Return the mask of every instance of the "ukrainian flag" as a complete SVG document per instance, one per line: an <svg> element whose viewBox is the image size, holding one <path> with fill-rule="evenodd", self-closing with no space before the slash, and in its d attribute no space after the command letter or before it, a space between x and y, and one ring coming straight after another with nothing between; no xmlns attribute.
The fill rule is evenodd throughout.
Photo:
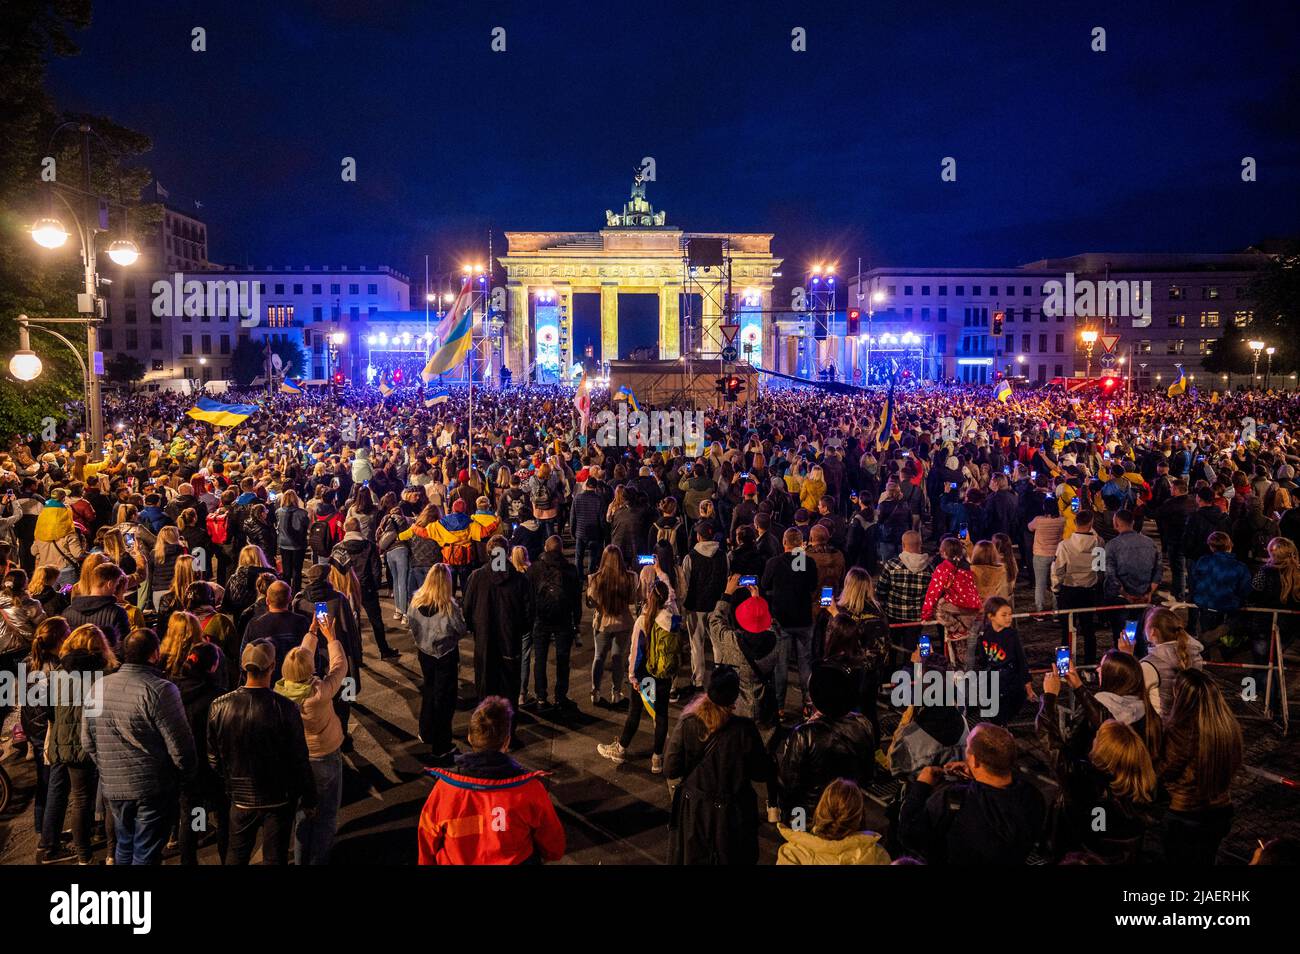
<svg viewBox="0 0 1300 954"><path fill-rule="evenodd" d="M285 379L279 386L280 393L300 395L304 392L300 382L289 379Z"/></svg>
<svg viewBox="0 0 1300 954"><path fill-rule="evenodd" d="M876 449L880 450L887 446L892 435L893 427L894 403L894 387L892 382L888 392L886 404L881 414L879 427L876 437Z"/></svg>
<svg viewBox="0 0 1300 954"><path fill-rule="evenodd" d="M441 346L432 356L421 373L422 380L427 384L436 377L459 366L467 356L472 340L473 314L471 306L472 302L472 286L467 281L448 313L449 329Z"/></svg>
<svg viewBox="0 0 1300 954"><path fill-rule="evenodd" d="M1013 390L1009 380L1003 378L999 385L996 394L996 399L1000 402L1007 403L1011 397Z"/></svg>
<svg viewBox="0 0 1300 954"><path fill-rule="evenodd" d="M378 382L378 388L384 397L390 396L395 390L389 379L388 373L385 371L380 374Z"/></svg>
<svg viewBox="0 0 1300 954"><path fill-rule="evenodd" d="M258 410L257 405L225 404L206 397L198 400L195 407L186 412L191 418L222 427L233 427L242 423Z"/></svg>
<svg viewBox="0 0 1300 954"><path fill-rule="evenodd" d="M431 407L449 401L450 395L450 391L445 387L438 387L427 392L424 401L425 407Z"/></svg>
<svg viewBox="0 0 1300 954"><path fill-rule="evenodd" d="M1185 394L1187 390L1187 381L1181 364L1179 367L1179 377L1167 388L1167 396L1171 398L1177 394Z"/></svg>
<svg viewBox="0 0 1300 954"><path fill-rule="evenodd" d="M614 396L614 400L626 401L633 410L638 412L642 411L633 390L625 385L619 388L618 393Z"/></svg>

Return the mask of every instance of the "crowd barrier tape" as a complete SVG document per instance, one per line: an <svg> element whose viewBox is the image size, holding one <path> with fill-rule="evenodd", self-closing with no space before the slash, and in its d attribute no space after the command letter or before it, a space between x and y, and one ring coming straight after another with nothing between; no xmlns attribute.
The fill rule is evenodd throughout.
<svg viewBox="0 0 1300 954"><path fill-rule="evenodd" d="M1278 617L1285 615L1300 616L1300 610L1275 609L1263 607L1243 607L1237 612L1270 614L1272 618L1268 663L1248 663L1204 660L1204 667L1219 669L1262 670L1266 672L1263 713L1253 717L1270 722L1274 670L1277 677L1282 728L1284 734L1289 733L1289 698L1287 689L1284 656ZM1075 615L1104 613L1118 611L1145 611L1149 604L1129 604L1125 603L1063 610L1050 610L1015 613L1013 619L1024 619L1041 622L1051 618L1067 617L1071 660L1076 657L1076 640L1078 632L1075 622ZM957 665L953 645L965 640L967 635L965 631L951 635L944 634L945 654L950 664ZM935 620L889 623L890 630L933 627L943 630L943 624ZM1155 604L1171 610L1198 609L1195 604L1182 602ZM912 650L891 642L891 648L905 654ZM1075 666L1078 672L1096 669L1096 665ZM1031 670L1031 674L1040 675L1050 671L1050 667Z"/></svg>

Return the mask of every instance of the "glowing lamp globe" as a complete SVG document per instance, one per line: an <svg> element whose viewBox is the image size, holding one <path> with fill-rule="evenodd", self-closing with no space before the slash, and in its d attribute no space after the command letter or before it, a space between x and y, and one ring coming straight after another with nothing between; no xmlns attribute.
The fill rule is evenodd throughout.
<svg viewBox="0 0 1300 954"><path fill-rule="evenodd" d="M108 249L108 255L111 261L120 266L126 267L134 264L138 259L140 254L139 249L135 242L129 239L119 239L112 242Z"/></svg>
<svg viewBox="0 0 1300 954"><path fill-rule="evenodd" d="M42 247L52 249L60 247L67 241L69 234L60 221L54 218L43 218L34 225L31 231L33 239Z"/></svg>
<svg viewBox="0 0 1300 954"><path fill-rule="evenodd" d="M10 373L19 381L32 381L42 373L42 363L39 357L32 350L19 350L11 358L9 364Z"/></svg>

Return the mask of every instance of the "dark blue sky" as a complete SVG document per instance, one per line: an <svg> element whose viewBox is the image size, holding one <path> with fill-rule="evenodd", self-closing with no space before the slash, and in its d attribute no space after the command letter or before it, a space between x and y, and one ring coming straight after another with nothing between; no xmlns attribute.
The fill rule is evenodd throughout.
<svg viewBox="0 0 1300 954"><path fill-rule="evenodd" d="M487 229L596 229L626 195L632 170L648 154L658 162L650 200L686 229L772 231L788 276L816 257L897 265L1001 265L1088 250L1232 251L1260 237L1297 231L1300 132L1292 116L1300 100L1294 45L1300 22L1295 3L830 3L803 3L391 2L203 2L100 0L79 57L54 64L50 80L62 106L107 114L154 137L150 164L164 186L203 200L214 260L277 264L388 263L416 274L427 251L450 266L486 244ZM1241 157L1257 158L1259 182L1240 182ZM940 159L957 158L957 183L940 183ZM208 52L190 52L192 26L207 28ZM358 159L358 183L339 180L344 155ZM1106 27L1108 53L1089 51L1093 26ZM790 51L790 30L807 29L808 53ZM508 52L490 52L490 32L506 28Z"/></svg>

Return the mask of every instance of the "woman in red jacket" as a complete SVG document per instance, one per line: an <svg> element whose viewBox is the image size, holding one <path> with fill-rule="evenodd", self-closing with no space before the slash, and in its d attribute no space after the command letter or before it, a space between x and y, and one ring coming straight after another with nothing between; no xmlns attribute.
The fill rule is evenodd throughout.
<svg viewBox="0 0 1300 954"><path fill-rule="evenodd" d="M559 860L565 851L565 833L541 779L547 773L525 770L508 755L514 713L509 702L499 696L485 697L472 714L468 736L473 752L458 757L455 770L429 769L435 781L421 814L418 833L419 865L506 865Z"/></svg>
<svg viewBox="0 0 1300 954"><path fill-rule="evenodd" d="M946 640L950 643L959 642L965 643L968 656L973 650L973 639L969 640L982 606L974 576L967 560L962 542L952 536L940 541L939 552L942 559L932 574L923 602L922 617L924 621L937 620L943 627Z"/></svg>

